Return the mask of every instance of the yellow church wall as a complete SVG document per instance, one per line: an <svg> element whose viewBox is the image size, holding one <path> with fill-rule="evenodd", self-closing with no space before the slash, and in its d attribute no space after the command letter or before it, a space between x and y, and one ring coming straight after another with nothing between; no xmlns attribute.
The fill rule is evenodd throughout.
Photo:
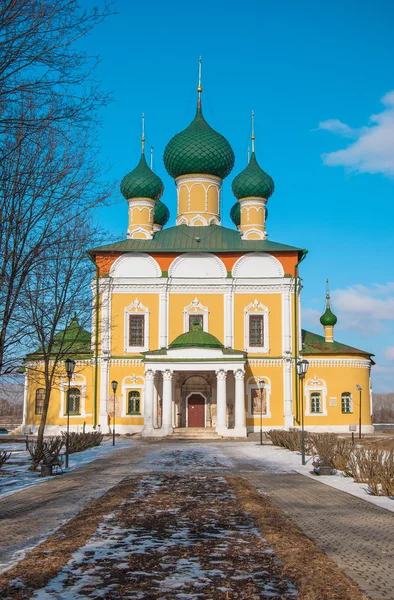
<svg viewBox="0 0 394 600"><path fill-rule="evenodd" d="M247 364L245 368L245 394L246 426L260 427L260 414L253 417L250 416L250 405L251 401L250 394L250 385L256 385L261 377L270 388L267 397L267 411L271 416L262 415L263 428L270 427L278 427L283 426L284 422L283 381L283 367L267 367L261 366L255 367L251 367Z"/></svg>
<svg viewBox="0 0 394 600"><path fill-rule="evenodd" d="M126 325L125 310L137 299L142 305L148 309L149 317L149 343L150 349L157 349L159 346L159 294L138 294L133 293L129 294L113 294L111 308L111 356L127 356L131 354L125 352L125 336L127 332L125 330ZM144 311L138 309L136 313L144 314Z"/></svg>
<svg viewBox="0 0 394 600"><path fill-rule="evenodd" d="M111 360L108 381L109 381L108 398L108 402L107 409L109 414L108 423L111 426L113 414L113 399L114 397L111 384L113 380L117 381L118 385L116 393L116 425L143 426L143 417L144 395L143 388L145 381L143 364L129 365L115 364L114 365ZM140 394L140 415L126 415L127 409L128 392L137 390Z"/></svg>
<svg viewBox="0 0 394 600"><path fill-rule="evenodd" d="M282 299L281 294L257 294L234 294L234 348L239 349L244 349L245 345L245 309L256 300L268 309L269 356L282 356ZM249 355L254 355L251 350ZM258 311L254 314L261 314Z"/></svg>
<svg viewBox="0 0 394 600"><path fill-rule="evenodd" d="M198 299L201 305L208 308L208 331L223 343L224 341L224 294L198 294ZM178 335L184 333L184 310L196 299L196 294L170 294L169 299L169 321L168 339L170 344ZM190 310L189 314L197 313L201 314L202 310L198 309L195 311Z"/></svg>

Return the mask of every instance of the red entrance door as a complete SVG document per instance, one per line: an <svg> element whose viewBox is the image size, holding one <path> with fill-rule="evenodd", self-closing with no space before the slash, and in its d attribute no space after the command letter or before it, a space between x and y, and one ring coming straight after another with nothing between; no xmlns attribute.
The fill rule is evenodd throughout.
<svg viewBox="0 0 394 600"><path fill-rule="evenodd" d="M205 401L203 396L199 394L192 394L188 399L188 427L205 427Z"/></svg>

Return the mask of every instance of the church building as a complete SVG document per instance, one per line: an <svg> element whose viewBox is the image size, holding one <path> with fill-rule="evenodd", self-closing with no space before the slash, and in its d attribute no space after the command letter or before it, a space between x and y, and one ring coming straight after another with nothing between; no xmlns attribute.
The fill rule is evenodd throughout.
<svg viewBox="0 0 394 600"><path fill-rule="evenodd" d="M177 207L175 226L166 227L170 214L161 199L164 189L162 181L147 163L142 135L142 155L136 167L122 179L120 190L128 205L127 237L123 240L87 251L97 270L93 288L92 332L86 332L74 318L63 334L77 342L69 357L76 360L68 406L71 431L98 429L110 433L115 415L117 433L140 433L147 437L175 435L192 429L195 434L245 438L248 432L274 428L300 428L303 418L306 430L346 432L362 418L362 432L371 431L371 354L335 341L336 316L332 313L328 291L325 311L321 318L322 335L301 328L299 265L306 256L306 250L267 239L267 204L274 191L274 181L260 166L255 150L254 126L252 130L252 149L248 165L231 181L235 202L230 213L235 228L223 228L220 217L229 207L223 206L221 196L222 181L231 174L235 157L230 143L204 120L201 98L202 88L199 82L196 114L189 126L171 139L164 151L164 166L176 183ZM37 432L45 391L37 378L29 376L33 366L36 372L40 357L33 353L27 357L24 415L24 431ZM68 382L65 370L51 396L46 431L50 435L66 430ZM297 374L297 362L308 360L308 370L302 382Z"/></svg>

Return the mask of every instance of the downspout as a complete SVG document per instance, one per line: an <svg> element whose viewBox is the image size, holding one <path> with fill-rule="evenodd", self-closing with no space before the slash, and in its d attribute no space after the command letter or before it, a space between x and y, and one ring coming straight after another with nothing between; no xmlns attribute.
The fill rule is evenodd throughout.
<svg viewBox="0 0 394 600"><path fill-rule="evenodd" d="M300 263L304 260L308 252L309 251L303 250L299 262L295 265L294 288L294 339L295 381L295 406L296 412L295 419L298 424L300 423L299 414L299 384L296 366L299 358L299 346L298 323L298 311L297 292L299 279L299 267Z"/></svg>
<svg viewBox="0 0 394 600"><path fill-rule="evenodd" d="M95 343L94 372L94 406L93 427L96 428L97 426L97 415L98 385L98 355L99 333L99 268L97 265L96 270L96 282L95 305Z"/></svg>

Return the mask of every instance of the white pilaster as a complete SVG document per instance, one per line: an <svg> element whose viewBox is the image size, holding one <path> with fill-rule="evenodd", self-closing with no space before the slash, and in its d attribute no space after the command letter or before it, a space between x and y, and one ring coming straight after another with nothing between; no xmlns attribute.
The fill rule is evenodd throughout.
<svg viewBox="0 0 394 600"><path fill-rule="evenodd" d="M155 372L152 370L147 370L145 373L144 405L144 425L142 431L142 436L149 436L153 435L154 430L153 423L153 414L154 392L154 386Z"/></svg>
<svg viewBox="0 0 394 600"><path fill-rule="evenodd" d="M167 313L168 299L168 295L167 291L165 291L160 293L159 323L159 348L167 347L168 341L168 334L167 329L168 317Z"/></svg>
<svg viewBox="0 0 394 600"><path fill-rule="evenodd" d="M284 386L284 426L286 430L294 426L292 403L292 359L289 355L285 356L284 365L284 370L283 372L284 378L283 382Z"/></svg>
<svg viewBox="0 0 394 600"><path fill-rule="evenodd" d="M282 351L283 355L290 354L292 353L292 346L291 317L291 298L290 291L287 286L282 293Z"/></svg>
<svg viewBox="0 0 394 600"><path fill-rule="evenodd" d="M234 372L235 382L235 427L234 434L241 437L246 437L247 433L245 423L245 397L244 378L245 374L243 370L239 369Z"/></svg>
<svg viewBox="0 0 394 600"><path fill-rule="evenodd" d="M22 431L24 432L25 428L27 425L27 416L28 404L27 400L28 384L28 372L26 369L24 377L24 383L23 404L23 416L22 427L23 425Z"/></svg>
<svg viewBox="0 0 394 600"><path fill-rule="evenodd" d="M163 413L161 433L163 435L168 435L172 433L173 429L172 421L173 413L172 399L173 385L172 386L173 373L166 369L163 373Z"/></svg>
<svg viewBox="0 0 394 600"><path fill-rule="evenodd" d="M154 381L153 400L153 426L154 428L158 428L158 396L157 383L158 382Z"/></svg>
<svg viewBox="0 0 394 600"><path fill-rule="evenodd" d="M108 418L107 407L108 403L109 381L109 359L106 357L100 359L100 396L99 419L99 424L102 432L106 432L108 425Z"/></svg>
<svg viewBox="0 0 394 600"><path fill-rule="evenodd" d="M225 294L225 305L224 309L225 317L225 346L229 348L233 348L233 293L231 292Z"/></svg>
<svg viewBox="0 0 394 600"><path fill-rule="evenodd" d="M111 300L110 287L107 279L103 285L102 283L101 306L101 354L105 356L109 356L110 352L110 347L111 333L110 322Z"/></svg>
<svg viewBox="0 0 394 600"><path fill-rule="evenodd" d="M221 435L225 435L227 433L226 420L226 382L227 372L222 369L217 371L216 370L217 382L217 413L216 428L216 432Z"/></svg>

